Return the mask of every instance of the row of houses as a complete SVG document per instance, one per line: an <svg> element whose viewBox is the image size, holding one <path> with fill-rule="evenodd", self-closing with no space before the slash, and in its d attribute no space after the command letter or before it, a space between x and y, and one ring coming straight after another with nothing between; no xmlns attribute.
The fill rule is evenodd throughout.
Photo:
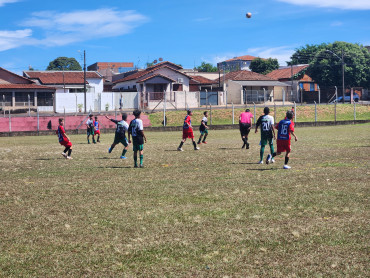
<svg viewBox="0 0 370 278"><path fill-rule="evenodd" d="M96 63L92 65L95 70L86 72L86 80L83 71L23 71L23 77L0 67L0 98L2 95L2 108L7 109L13 109L28 106L44 111L67 112L76 112L82 108L87 110L98 111L103 110L144 108L149 109L161 108L165 105L170 108L176 108L198 107L205 104L219 105L232 104L244 104L254 102L300 101L300 92L305 91L317 92L318 88L317 84L305 73L308 65L295 66L276 70L266 75L259 74L251 71L247 68L230 72L225 71L213 73L207 73L184 69L180 66L169 61L165 61L144 69L133 69L132 64L118 63L132 68L129 70L120 70L115 72L109 69L109 63ZM245 56L230 60L231 63L242 62Z"/></svg>

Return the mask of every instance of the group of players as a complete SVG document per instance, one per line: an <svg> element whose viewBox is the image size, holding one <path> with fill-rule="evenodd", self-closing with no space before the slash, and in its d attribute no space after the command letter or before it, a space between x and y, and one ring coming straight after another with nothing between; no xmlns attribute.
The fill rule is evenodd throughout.
<svg viewBox="0 0 370 278"><path fill-rule="evenodd" d="M286 112L286 117L274 126L274 118L269 115L270 111L268 107L264 107L264 115L260 116L257 121L255 127L255 133L257 133L259 126L261 131L260 152L260 159L259 164L263 164L263 159L265 147L268 143L271 152L266 159L266 164L275 162L274 157L284 152L286 153L285 158L284 169L288 169L292 168L288 165L291 148L291 135L293 135L296 142L298 139L294 132L294 123L293 121L294 111L290 110ZM115 146L120 143L125 146L120 157L122 159L127 159L126 154L132 137L134 156L134 168L138 167L143 168L143 147L147 140L143 130L143 121L140 119L141 111L136 109L133 113L135 119L128 124L127 121L127 113L122 113L122 120L115 120L105 116L109 120L116 124L115 136L114 141L108 151L110 154ZM206 110L199 126L200 136L198 142L195 143L193 129L191 122L192 111L188 109L183 125L183 133L181 142L177 150L183 151L182 147L187 139L191 139L195 151L200 149L197 145L207 144L206 139L208 135L208 113ZM252 126L251 121L254 116L248 109L239 116L239 125L241 137L243 144L242 148L249 149L248 136ZM65 132L63 119L60 117L57 132L59 143L66 148L61 154L67 159L71 159L72 144ZM93 115L89 115L89 118L86 123L88 144L90 144L89 136L92 135L93 143L100 142L100 127L96 116L93 121ZM274 146L273 142L276 138L277 144L277 152L274 151ZM140 160L139 165L137 155L138 151L140 155ZM277 139L276 137L274 128L277 129ZM125 135L127 130L128 138ZM96 135L98 136L95 142Z"/></svg>

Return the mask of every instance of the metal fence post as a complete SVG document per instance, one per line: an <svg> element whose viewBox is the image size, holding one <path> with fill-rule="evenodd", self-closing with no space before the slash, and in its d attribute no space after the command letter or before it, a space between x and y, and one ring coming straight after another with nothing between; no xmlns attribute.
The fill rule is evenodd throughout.
<svg viewBox="0 0 370 278"><path fill-rule="evenodd" d="M315 125L317 121L317 104L315 100L314 104L315 102Z"/></svg>
<svg viewBox="0 0 370 278"><path fill-rule="evenodd" d="M9 132L12 132L11 127L11 111L9 108Z"/></svg>
<svg viewBox="0 0 370 278"><path fill-rule="evenodd" d="M164 91L164 97L163 112L163 125L166 126L166 91Z"/></svg>
<svg viewBox="0 0 370 278"><path fill-rule="evenodd" d="M37 131L39 134L39 108L37 108Z"/></svg>
<svg viewBox="0 0 370 278"><path fill-rule="evenodd" d="M294 102L294 122L296 122L296 117L297 113L296 108L296 102Z"/></svg>
<svg viewBox="0 0 370 278"><path fill-rule="evenodd" d="M335 123L336 125L337 117L337 103L336 101L334 105L335 111L334 112L335 118L334 121L335 119Z"/></svg>
<svg viewBox="0 0 370 278"><path fill-rule="evenodd" d="M253 119L255 125L256 122L256 105L253 101L254 107L254 116Z"/></svg>
<svg viewBox="0 0 370 278"><path fill-rule="evenodd" d="M28 115L30 118L30 94L28 94Z"/></svg>
<svg viewBox="0 0 370 278"><path fill-rule="evenodd" d="M354 100L354 121L356 121L356 103Z"/></svg>
<svg viewBox="0 0 370 278"><path fill-rule="evenodd" d="M234 126L234 105L232 101L232 123Z"/></svg>
<svg viewBox="0 0 370 278"><path fill-rule="evenodd" d="M64 106L64 125L67 130L66 120L65 109L65 108Z"/></svg>
<svg viewBox="0 0 370 278"><path fill-rule="evenodd" d="M263 88L264 94L264 105L266 101L266 92L265 88Z"/></svg>
<svg viewBox="0 0 370 278"><path fill-rule="evenodd" d="M283 93L283 105L285 105L285 91L286 90L282 89Z"/></svg>
<svg viewBox="0 0 370 278"><path fill-rule="evenodd" d="M210 125L212 125L212 106L210 103Z"/></svg>

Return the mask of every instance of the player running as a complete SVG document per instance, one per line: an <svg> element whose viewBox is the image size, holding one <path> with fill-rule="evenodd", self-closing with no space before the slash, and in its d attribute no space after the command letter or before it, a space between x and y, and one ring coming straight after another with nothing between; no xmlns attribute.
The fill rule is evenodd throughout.
<svg viewBox="0 0 370 278"><path fill-rule="evenodd" d="M208 135L208 128L207 124L208 120L208 112L206 111L202 114L204 114L204 118L203 116L199 129L199 130L201 134L197 143L198 144L207 144L206 139ZM201 143L202 137L204 135L203 141Z"/></svg>
<svg viewBox="0 0 370 278"><path fill-rule="evenodd" d="M94 129L94 125L93 116L91 113L89 116L89 118L86 122L87 132L87 138L88 144L90 144L90 140L89 139L90 135L92 135L93 142L95 145L96 141L95 143Z"/></svg>
<svg viewBox="0 0 370 278"><path fill-rule="evenodd" d="M246 146L246 149L249 149L248 136L249 133L251 128L251 120L254 116L253 115L250 111L250 109L246 109L244 113L243 111L240 115L239 120L239 124L241 136L243 143L242 149L243 148Z"/></svg>
<svg viewBox="0 0 370 278"><path fill-rule="evenodd" d="M133 146L134 156L134 167L136 168L138 167L137 162L137 153L139 150L140 156L140 168L143 168L143 151L144 141L147 142L147 140L143 130L143 123L141 119L140 120L141 111L136 109L133 113L135 117L135 119L131 121L129 127L128 131L128 135L129 143L131 143L130 136L132 135Z"/></svg>
<svg viewBox="0 0 370 278"><path fill-rule="evenodd" d="M64 125L64 121L63 118L60 118L59 120L59 124L58 128L56 132L60 144L65 147L65 149L62 153L63 156L67 159L72 159L71 155L72 151L72 144L69 138L66 134L63 125ZM68 155L67 153L68 150Z"/></svg>
<svg viewBox="0 0 370 278"><path fill-rule="evenodd" d="M187 115L184 120L183 129L183 136L179 146L177 149L179 151L183 151L182 147L187 138L190 138L192 141L194 148L194 150L199 150L194 139L193 129L191 123L191 116L193 115L191 110L187 110Z"/></svg>
<svg viewBox="0 0 370 278"><path fill-rule="evenodd" d="M93 122L94 128L94 136L97 135L98 135L97 140L95 141L100 142L100 125L98 121L98 117L96 115L95 117L95 121Z"/></svg>
<svg viewBox="0 0 370 278"><path fill-rule="evenodd" d="M275 152L274 151L273 141L275 138L274 123L274 119L273 117L269 115L270 109L269 111L269 107L265 107L264 110L264 115L260 116L256 122L255 133L259 132L258 131L258 127L260 126L261 130L261 138L260 159L259 164L263 164L263 158L265 146L269 143L271 154L268 154L266 161L266 164L273 163L275 162L271 155Z"/></svg>
<svg viewBox="0 0 370 278"><path fill-rule="evenodd" d="M282 152L286 152L285 161L283 168L285 169L289 169L292 167L288 166L290 151L291 153L291 136L292 134L297 142L298 138L297 137L294 133L294 124L292 120L293 118L293 112L291 111L287 111L286 113L286 117L285 119L280 121L275 127L278 131L277 142L277 152L272 155L274 157L281 154Z"/></svg>
<svg viewBox="0 0 370 278"><path fill-rule="evenodd" d="M120 143L124 145L124 148L120 157L122 159L128 159L125 155L128 149L128 141L126 137L126 133L125 133L128 129L129 127L126 121L127 119L127 115L126 113L122 113L122 120L120 121L112 119L107 116L104 116L108 119L116 124L116 128L114 141L110 148L109 148L108 152L111 153L115 146Z"/></svg>

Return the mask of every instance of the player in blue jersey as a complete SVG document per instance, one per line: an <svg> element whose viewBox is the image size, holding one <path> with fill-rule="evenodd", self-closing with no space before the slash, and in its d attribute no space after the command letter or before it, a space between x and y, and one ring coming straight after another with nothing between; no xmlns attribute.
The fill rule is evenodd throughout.
<svg viewBox="0 0 370 278"><path fill-rule="evenodd" d="M294 122L292 121L293 117L293 112L289 110L289 111L286 112L286 117L285 119L280 121L275 127L278 131L277 140L277 152L273 154L273 157L277 156L275 155L279 155L283 152L286 152L284 167L282 168L286 169L290 169L292 167L288 166L290 151L291 153L291 135L293 135L296 141L298 140L297 136L294 133Z"/></svg>
<svg viewBox="0 0 370 278"><path fill-rule="evenodd" d="M94 128L94 136L98 135L97 136L97 138L96 142L100 142L100 125L98 121L98 117L96 115L95 117L95 121L93 122Z"/></svg>
<svg viewBox="0 0 370 278"><path fill-rule="evenodd" d="M63 157L64 157L67 159L72 159L71 155L72 151L72 143L69 138L66 134L63 125L64 125L64 121L63 118L60 118L59 121L59 125L57 130L56 133L58 137L58 140L61 145L65 147L65 149L62 153ZM67 153L68 151L68 155Z"/></svg>
<svg viewBox="0 0 370 278"><path fill-rule="evenodd" d="M140 120L141 111L136 109L133 113L135 117L135 119L131 121L129 126L128 133L128 139L130 144L131 142L130 136L132 135L133 146L134 156L134 167L136 168L138 167L137 160L137 153L139 150L140 158L140 168L143 168L143 153L144 141L147 142L147 140L143 130L143 123L141 119Z"/></svg>

